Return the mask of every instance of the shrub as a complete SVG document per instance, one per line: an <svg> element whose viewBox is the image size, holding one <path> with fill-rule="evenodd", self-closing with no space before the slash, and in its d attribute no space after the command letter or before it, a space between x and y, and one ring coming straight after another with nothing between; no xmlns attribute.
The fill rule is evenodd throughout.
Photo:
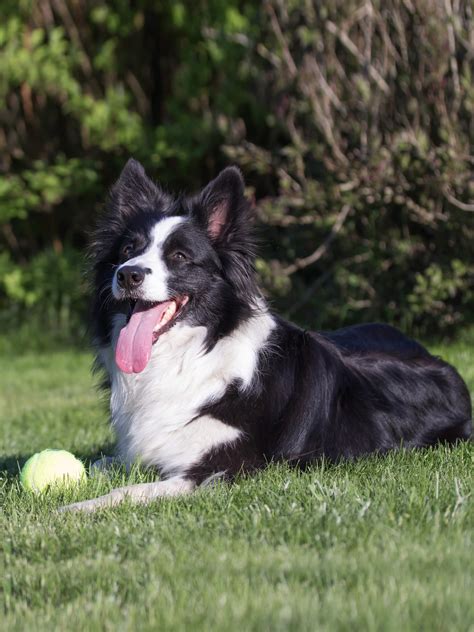
<svg viewBox="0 0 474 632"><path fill-rule="evenodd" d="M468 43L472 17L471 4L443 2L368 1L305 2L265 0L263 28L245 63L253 69L253 93L267 104L266 118L253 128L240 119L227 119L226 154L250 174L258 200L258 212L270 238L269 261L261 260L260 271L281 306L306 324L328 327L364 320L384 319L412 330L437 331L465 323L472 317L474 302L472 247L474 242L474 191L470 145L474 91L472 83L472 51Z"/></svg>
<svg viewBox="0 0 474 632"><path fill-rule="evenodd" d="M86 298L86 283L84 277L84 260L79 251L74 249L66 249L59 254L51 249L46 249L33 256L27 263L20 266L14 263L8 255L4 253L0 256L0 290L4 303L4 308L1 312L0 325L3 332L15 324L15 330L22 329L27 348L42 348L46 342L49 347L52 339L58 342L73 341L81 345L85 344Z"/></svg>
<svg viewBox="0 0 474 632"><path fill-rule="evenodd" d="M262 1L230 0L112 2L22 2L3 2L0 8L0 96L6 105L0 124L0 245L5 253L1 256L0 307L4 326L44 313L47 325L66 332L77 328L72 313L85 314L84 291L77 264L87 231L94 223L107 189L130 154L139 159L166 187L193 189L212 177L226 162L238 162L246 175L266 246L257 267L266 289L279 308L308 326L331 327L366 320L383 319L411 330L430 332L458 327L472 317L474 303L472 250L474 227L471 140L474 103L471 36L472 8L467 0L411 0Z"/></svg>

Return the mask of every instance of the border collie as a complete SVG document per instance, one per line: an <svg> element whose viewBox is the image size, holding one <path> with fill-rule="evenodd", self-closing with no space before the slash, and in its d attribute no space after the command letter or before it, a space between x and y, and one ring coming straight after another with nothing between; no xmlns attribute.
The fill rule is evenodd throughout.
<svg viewBox="0 0 474 632"><path fill-rule="evenodd" d="M227 168L195 197L171 197L153 183L138 162L130 159L111 191L107 211L95 234L92 245L95 291L94 321L98 363L105 369L110 389L111 422L118 438L118 459L126 465L137 460L160 471L160 481L116 489L102 497L70 505L64 509L90 511L123 501L148 502L155 498L186 493L218 477L230 479L239 473L253 471L281 458L301 466L322 457L335 461L401 448L416 448L471 437L471 404L468 389L456 370L389 325L371 324L345 328L329 334L306 331L271 313L256 283L254 271L255 253L250 208L245 198L243 178L236 167Z"/></svg>

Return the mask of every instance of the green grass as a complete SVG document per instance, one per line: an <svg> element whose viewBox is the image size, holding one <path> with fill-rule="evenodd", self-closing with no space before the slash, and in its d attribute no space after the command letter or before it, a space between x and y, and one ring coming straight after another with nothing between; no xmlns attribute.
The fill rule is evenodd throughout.
<svg viewBox="0 0 474 632"><path fill-rule="evenodd" d="M275 466L253 478L199 492L188 498L162 501L146 507L122 506L93 515L55 514L58 504L97 495L124 481L126 475L117 471L114 480L94 479L74 491L35 497L24 493L18 485L17 469L33 452L49 447L63 447L87 460L111 448L113 439L107 426L104 402L100 402L89 373L90 356L86 353L62 352L0 357L2 372L0 403L0 558L3 616L0 621L1 630L240 630L473 630L472 471L474 452L472 444L368 459L334 466L321 464L304 473ZM474 353L471 335L459 342L434 349L456 365L474 390ZM144 480L151 475L136 470L127 480Z"/></svg>

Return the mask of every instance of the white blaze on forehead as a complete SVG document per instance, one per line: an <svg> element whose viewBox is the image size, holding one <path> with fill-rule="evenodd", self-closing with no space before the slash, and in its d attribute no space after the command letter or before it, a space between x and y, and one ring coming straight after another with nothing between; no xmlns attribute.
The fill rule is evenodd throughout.
<svg viewBox="0 0 474 632"><path fill-rule="evenodd" d="M150 235L151 240L150 245L144 253L127 261L118 268L114 277L113 284L113 291L116 296L119 292L116 279L118 271L124 266L140 266L149 270L141 287L142 300L159 302L169 299L167 282L169 274L163 256L163 245L178 225L185 221L185 217L178 217L174 216L163 219L156 223L152 229Z"/></svg>
<svg viewBox="0 0 474 632"><path fill-rule="evenodd" d="M166 218L160 221L153 227L152 232L152 244L151 248L158 248L163 245L166 240L174 230L177 226L185 221L185 217L177 217L175 216Z"/></svg>

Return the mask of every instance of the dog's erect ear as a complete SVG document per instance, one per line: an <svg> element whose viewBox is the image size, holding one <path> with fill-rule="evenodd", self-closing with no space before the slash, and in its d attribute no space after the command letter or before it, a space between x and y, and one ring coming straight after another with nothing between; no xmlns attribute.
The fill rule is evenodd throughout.
<svg viewBox="0 0 474 632"><path fill-rule="evenodd" d="M143 209L153 206L162 195L161 191L146 174L143 166L137 161L133 159L129 159L117 180L110 191L109 204L113 211L123 214L128 214L137 209Z"/></svg>
<svg viewBox="0 0 474 632"><path fill-rule="evenodd" d="M248 307L258 295L258 289L255 282L254 268L255 250L255 240L253 226L253 215L251 206L245 196L243 176L237 167L227 167L214 180L210 182L194 200L191 209L194 217L207 232L216 250L224 272L226 280L233 288L236 295L242 299L242 304Z"/></svg>
<svg viewBox="0 0 474 632"><path fill-rule="evenodd" d="M232 166L225 169L202 190L197 200L196 212L198 220L206 229L210 237L214 241L222 240L230 231L234 222L245 205L244 182L241 172L237 167Z"/></svg>

